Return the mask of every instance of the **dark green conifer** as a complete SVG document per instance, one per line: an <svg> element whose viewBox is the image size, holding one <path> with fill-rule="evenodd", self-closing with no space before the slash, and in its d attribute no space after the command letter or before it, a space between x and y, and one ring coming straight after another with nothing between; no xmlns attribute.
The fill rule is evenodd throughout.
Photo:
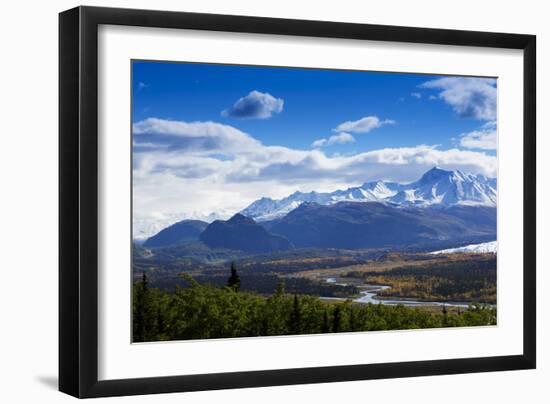
<svg viewBox="0 0 550 404"><path fill-rule="evenodd" d="M290 332L293 334L299 334L301 331L301 312L299 299L297 295L294 295L293 306L290 317L289 326Z"/></svg>
<svg viewBox="0 0 550 404"><path fill-rule="evenodd" d="M323 316L323 321L321 331L323 333L329 333L330 331L330 323L329 316L327 308L325 308Z"/></svg>
<svg viewBox="0 0 550 404"><path fill-rule="evenodd" d="M336 306L333 313L333 324L332 331L336 333L341 331L341 310L340 305L336 305Z"/></svg>
<svg viewBox="0 0 550 404"><path fill-rule="evenodd" d="M228 287L229 287L237 291L240 289L240 285L241 283L239 275L238 276L236 265L234 261L231 264L231 274L229 278L228 279L228 284L227 282Z"/></svg>
<svg viewBox="0 0 550 404"><path fill-rule="evenodd" d="M285 282L283 278L280 278L278 284L277 283L277 288L275 294L278 296L282 296L285 292Z"/></svg>
<svg viewBox="0 0 550 404"><path fill-rule="evenodd" d="M135 298L134 312L133 323L133 342L141 342L145 341L147 324L146 324L148 285L148 281L145 271L142 276L142 281L134 288Z"/></svg>

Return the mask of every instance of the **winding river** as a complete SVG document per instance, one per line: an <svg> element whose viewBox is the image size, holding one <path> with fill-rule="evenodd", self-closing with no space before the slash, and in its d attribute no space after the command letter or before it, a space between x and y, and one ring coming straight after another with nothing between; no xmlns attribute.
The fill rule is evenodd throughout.
<svg viewBox="0 0 550 404"><path fill-rule="evenodd" d="M396 305L401 304L407 306L450 306L467 308L469 303L465 302L449 302L427 301L423 301L411 299L382 299L377 297L377 293L382 290L390 289L390 286L380 285L362 285L360 293L360 297L353 299L353 302L362 303L371 303L376 304L380 303L386 305ZM344 298L325 297L321 298L325 300L348 300ZM335 283L332 278L326 279L327 283Z"/></svg>

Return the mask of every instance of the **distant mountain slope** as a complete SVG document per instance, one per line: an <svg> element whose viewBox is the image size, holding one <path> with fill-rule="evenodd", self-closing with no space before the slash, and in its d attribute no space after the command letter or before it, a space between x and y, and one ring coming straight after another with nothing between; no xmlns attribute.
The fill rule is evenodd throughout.
<svg viewBox="0 0 550 404"><path fill-rule="evenodd" d="M496 237L496 209L491 207L477 206L454 206L447 208L400 208L376 202L362 203L341 202L326 206L313 203L304 203L284 217L264 224L272 233L283 235L297 247L344 248L370 248L389 247L464 239L470 237Z"/></svg>
<svg viewBox="0 0 550 404"><path fill-rule="evenodd" d="M243 251L250 253L262 253L291 250L293 247L286 237L272 234L253 220L240 214L236 214L230 219L226 221L217 220L210 224L200 235L200 240L209 247L214 248L224 248Z"/></svg>
<svg viewBox="0 0 550 404"><path fill-rule="evenodd" d="M148 248L163 247L176 244L183 241L193 240L197 240L199 236L204 230L208 226L207 222L196 220L184 220L167 227L148 239L143 244L143 246Z"/></svg>
<svg viewBox="0 0 550 404"><path fill-rule="evenodd" d="M268 221L283 217L306 201L324 205L329 205L344 201L351 202L379 202L391 205L404 206L429 207L434 205L447 207L457 205L484 206L496 206L497 198L496 179L478 175L467 174L457 170L453 171L434 167L423 175L419 180L409 184L401 184L392 182L378 181L368 182L358 187L339 190L329 193L321 193L313 191L308 193L296 192L285 198L275 200L265 197L257 200L241 211L242 214L257 221Z"/></svg>
<svg viewBox="0 0 550 404"><path fill-rule="evenodd" d="M134 215L132 222L133 241L143 242L150 238L165 228L177 222L188 220L196 220L208 223L219 219L224 220L230 218L235 212L232 210L221 208L214 212L191 211L166 213L154 217Z"/></svg>

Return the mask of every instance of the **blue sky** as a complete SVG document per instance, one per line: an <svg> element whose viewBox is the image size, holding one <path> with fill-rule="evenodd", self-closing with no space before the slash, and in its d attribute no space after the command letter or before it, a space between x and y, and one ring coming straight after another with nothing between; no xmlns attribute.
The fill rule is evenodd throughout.
<svg viewBox="0 0 550 404"><path fill-rule="evenodd" d="M185 218L224 218L232 215L260 197L282 198L295 191L334 191L377 179L411 183L434 165L492 177L496 177L497 109L497 84L495 79L411 74L165 62L133 61L132 66L132 105L134 229L147 228L154 223L168 223Z"/></svg>
<svg viewBox="0 0 550 404"><path fill-rule="evenodd" d="M192 122L212 120L234 126L252 135L266 145L283 145L294 148L308 148L315 139L328 136L339 123L372 115L396 121L395 125L387 125L377 130L375 135L355 136L356 142L345 144L335 144L329 152L349 153L378 148L412 146L420 144L440 144L443 148L451 147L460 134L471 132L480 126L478 120L458 116L449 105L437 99L438 89L418 88L424 83L442 76L329 70L180 63L145 62L135 61L133 65L133 121L137 122L152 116L159 118ZM220 115L222 111L254 90L285 100L283 111L267 119L243 119Z"/></svg>

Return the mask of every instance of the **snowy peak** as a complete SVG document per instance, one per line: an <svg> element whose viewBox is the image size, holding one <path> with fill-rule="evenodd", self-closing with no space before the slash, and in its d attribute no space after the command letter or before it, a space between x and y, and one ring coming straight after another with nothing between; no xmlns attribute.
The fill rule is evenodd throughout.
<svg viewBox="0 0 550 404"><path fill-rule="evenodd" d="M296 192L287 197L276 200L264 197L256 201L240 212L242 215L252 218L257 221L267 221L283 217L303 203L308 202L323 205L329 205L340 202L379 202L398 206L412 206L421 207L436 206L471 205L496 206L497 198L496 179L483 176L465 173L458 170L446 170L436 166L424 173L419 180L408 184L402 184L378 180L365 183L358 187L353 187L328 193L322 193L313 191L308 193Z"/></svg>
<svg viewBox="0 0 550 404"><path fill-rule="evenodd" d="M434 167L422 175L422 176L418 182L429 182L438 181L443 179L448 178L453 175L455 171L444 170L437 166L434 166Z"/></svg>
<svg viewBox="0 0 550 404"><path fill-rule="evenodd" d="M257 221L266 221L275 219L284 216L305 202L311 202L326 205L336 202L331 199L330 194L326 193L309 192L309 193L296 192L285 198L277 200L264 197L254 202L241 212L242 215L252 218ZM343 191L335 191L338 192L345 192Z"/></svg>
<svg viewBox="0 0 550 404"><path fill-rule="evenodd" d="M391 202L404 205L426 206L439 204L444 206L459 205L473 205L496 206L497 198L496 183L496 179L489 179L483 176L464 173L458 170L454 171L444 170L438 167L434 167L423 175L417 182L409 184L399 193L389 199Z"/></svg>
<svg viewBox="0 0 550 404"><path fill-rule="evenodd" d="M363 184L360 188L366 193L374 197L379 201L386 199L395 195L402 189L402 185L397 183L391 182L385 182L380 180Z"/></svg>

